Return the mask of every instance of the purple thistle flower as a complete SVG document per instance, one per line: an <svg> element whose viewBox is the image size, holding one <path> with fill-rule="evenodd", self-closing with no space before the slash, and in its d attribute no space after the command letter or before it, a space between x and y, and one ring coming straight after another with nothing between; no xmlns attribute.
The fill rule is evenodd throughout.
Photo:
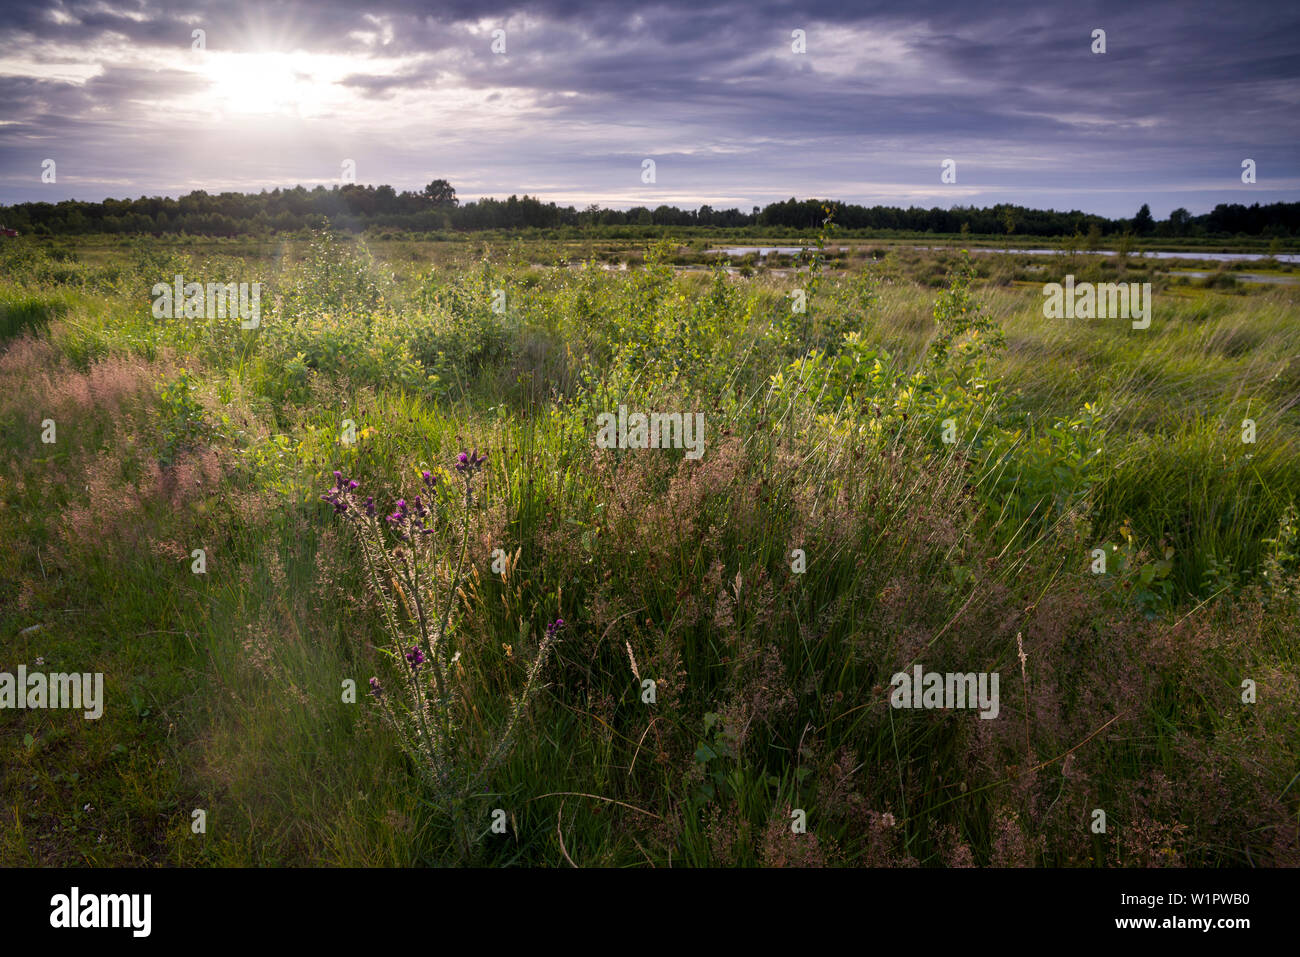
<svg viewBox="0 0 1300 957"><path fill-rule="evenodd" d="M412 669L417 671L425 659L422 650L417 646L412 646L411 650L405 656Z"/></svg>
<svg viewBox="0 0 1300 957"><path fill-rule="evenodd" d="M554 640L559 630L563 628L565 624L563 618L558 618L547 627L546 636L546 641Z"/></svg>
<svg viewBox="0 0 1300 957"><path fill-rule="evenodd" d="M422 473L422 480L427 489L432 490L436 487L437 482L437 478L425 469Z"/></svg>
<svg viewBox="0 0 1300 957"><path fill-rule="evenodd" d="M472 453L460 452L457 457L456 469L469 476L480 470L483 464L487 459L487 453L479 457L477 447L475 447Z"/></svg>
<svg viewBox="0 0 1300 957"><path fill-rule="evenodd" d="M376 697L380 697L383 693L382 687L377 677L371 677L369 680L370 693Z"/></svg>
<svg viewBox="0 0 1300 957"><path fill-rule="evenodd" d="M349 509L351 504L350 495L359 485L358 481L345 479L341 471L335 470L333 474L335 479L334 486L325 493L319 496L321 500L332 505L336 515L346 513Z"/></svg>
<svg viewBox="0 0 1300 957"><path fill-rule="evenodd" d="M408 519L407 510L407 503L403 498L396 501L394 512L387 516L387 520L394 525L402 525L406 523Z"/></svg>

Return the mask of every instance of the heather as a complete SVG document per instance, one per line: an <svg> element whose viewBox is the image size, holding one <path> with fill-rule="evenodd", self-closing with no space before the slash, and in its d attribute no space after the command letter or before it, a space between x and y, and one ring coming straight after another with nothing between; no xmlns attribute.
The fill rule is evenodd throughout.
<svg viewBox="0 0 1300 957"><path fill-rule="evenodd" d="M106 715L98 724L55 712L3 716L5 863L726 866L1279 866L1300 864L1296 631L1300 618L1300 347L1295 287L1182 281L1141 262L852 246L826 234L820 252L771 265L707 266L670 241L605 253L550 244L380 244L321 232L270 251L144 241L79 249L24 239L0 246L0 459L3 671L33 660L106 673ZM1043 274L1154 282L1152 328L1112 319L1046 320L1041 310ZM182 272L187 280L263 282L261 326L220 318L154 319L148 291ZM931 671L1000 673L1001 713L891 708L890 676L918 664ZM696 461L677 448L597 448L597 417L619 409L705 413L706 453ZM208 810L208 833L190 831L192 809Z"/></svg>

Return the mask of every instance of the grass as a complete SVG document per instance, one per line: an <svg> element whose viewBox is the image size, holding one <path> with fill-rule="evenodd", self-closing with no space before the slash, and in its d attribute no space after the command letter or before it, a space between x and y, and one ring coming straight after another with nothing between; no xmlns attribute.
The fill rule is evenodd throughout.
<svg viewBox="0 0 1300 957"><path fill-rule="evenodd" d="M364 243L323 236L272 245L89 241L78 248L7 242L0 296L0 577L16 586L0 597L1 669L104 671L105 715L9 710L3 715L0 860L8 864L655 866L682 865L1292 865L1299 862L1295 777L1297 566L1293 507L1300 491L1300 291L1175 282L1144 263L980 254L967 286L958 251L896 248L727 274L668 244L642 250L582 248L587 260L549 244ZM367 588L356 547L319 497L341 468L382 504L473 445L492 453L471 521L469 576L457 594L452 636L464 691L460 736L467 756L487 754L522 690L547 623L567 621L511 747L488 781L447 812L364 690L370 677L400 681L400 666L384 655L382 598ZM1150 330L1111 320L1044 320L1041 284L1071 270L1079 279L1153 281L1156 307ZM218 319L154 320L148 290L179 272L196 281L262 281L262 328ZM889 707L891 675L920 663L928 671L999 672L1001 716ZM595 449L596 415L618 408L705 412L707 451ZM1107 834L1089 829L1095 808L1107 811ZM807 292L807 312L792 311L791 290Z"/></svg>

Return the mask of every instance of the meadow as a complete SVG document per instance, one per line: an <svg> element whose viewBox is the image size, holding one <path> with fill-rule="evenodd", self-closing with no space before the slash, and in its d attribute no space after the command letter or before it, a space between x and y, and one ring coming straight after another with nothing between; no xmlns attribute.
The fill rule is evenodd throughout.
<svg viewBox="0 0 1300 957"><path fill-rule="evenodd" d="M0 667L105 673L104 717L36 709L0 713L0 862L6 865L715 866L1294 866L1300 863L1300 358L1299 285L1242 283L1225 263L1179 263L1212 275L1187 279L1132 257L996 255L824 238L818 253L720 263L703 243L361 240L325 232L270 243L145 239L5 240L0 251ZM1069 273L1081 280L1152 282L1153 321L1044 318L1042 286ZM891 676L920 664L928 671L1000 674L1000 712L891 707ZM151 289L181 273L187 282L261 282L260 324L210 316L155 318ZM619 409L703 414L705 449L597 447L597 420ZM1286 264L1250 263L1249 272L1295 275Z"/></svg>

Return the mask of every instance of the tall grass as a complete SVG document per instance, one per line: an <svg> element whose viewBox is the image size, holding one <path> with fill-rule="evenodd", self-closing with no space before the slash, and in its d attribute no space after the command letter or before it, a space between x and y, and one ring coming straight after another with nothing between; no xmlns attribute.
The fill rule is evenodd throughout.
<svg viewBox="0 0 1300 957"><path fill-rule="evenodd" d="M1040 289L1000 262L892 253L840 273L824 262L746 276L675 269L671 247L650 248L636 268L538 267L528 250L447 252L387 262L326 236L277 256L185 258L145 245L83 263L17 245L28 277L3 285L0 302L15 304L0 356L4 470L1 571L18 586L0 609L6 667L38 657L107 674L108 714L94 732L55 712L6 717L6 860L249 864L906 865L1296 864L1296 626L1297 368L1295 291L1161 290L1149 331L1113 319L1054 323L1042 317ZM402 676L362 555L318 498L336 468L383 503L473 442L491 448L458 576L453 548L431 557L428 572L452 598L459 700L456 749L488 756L516 714L512 745L451 815L365 687L370 675ZM145 292L179 266L187 276L267 283L263 326L152 320ZM1001 717L889 707L890 676L917 663L931 671L1000 672ZM595 448L596 416L618 408L705 412L707 452ZM567 623L542 670L533 672L550 621ZM40 423L58 421L59 442L42 444ZM1105 835L1088 827L1098 807L1113 825ZM208 833L192 832L193 809L208 811ZM206 549L207 573L190 571L194 548ZM90 775L100 753L120 771Z"/></svg>

